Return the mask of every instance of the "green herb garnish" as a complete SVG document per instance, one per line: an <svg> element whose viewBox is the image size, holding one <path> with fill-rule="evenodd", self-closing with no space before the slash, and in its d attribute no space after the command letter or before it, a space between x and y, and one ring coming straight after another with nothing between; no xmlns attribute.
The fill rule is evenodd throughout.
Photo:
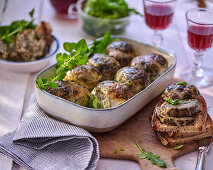
<svg viewBox="0 0 213 170"><path fill-rule="evenodd" d="M111 36L109 32L107 32L103 37L101 40L94 40L92 44L90 45L89 50L90 53L95 53L93 54L97 53L104 54L106 53L106 49L107 45L109 45L112 41Z"/></svg>
<svg viewBox="0 0 213 170"><path fill-rule="evenodd" d="M118 152L118 150L114 150L114 154L117 154Z"/></svg>
<svg viewBox="0 0 213 170"><path fill-rule="evenodd" d="M36 25L32 22L34 22L33 14L34 16L34 9L32 9L29 13L29 15L31 19L31 21L20 20L12 22L10 25L4 26L0 26L0 40L4 40L8 43L10 43L14 41L18 33L22 31L23 29L30 28L35 29Z"/></svg>
<svg viewBox="0 0 213 170"><path fill-rule="evenodd" d="M180 104L180 99L176 99L174 100L170 99L166 99L167 102L173 105L177 105Z"/></svg>
<svg viewBox="0 0 213 170"><path fill-rule="evenodd" d="M186 82L178 82L180 83L176 83L176 85L184 85L188 83Z"/></svg>
<svg viewBox="0 0 213 170"><path fill-rule="evenodd" d="M120 151L124 151L124 148L120 148Z"/></svg>
<svg viewBox="0 0 213 170"><path fill-rule="evenodd" d="M53 76L49 79L40 79L36 80L37 86L37 88L39 88L43 90L47 90L48 86L49 88L56 89L58 84L53 82L60 80L63 80L66 75L68 70L69 71L73 69L72 68L78 65L83 65L87 63L88 59L92 54L97 53L105 53L105 49L107 45L111 43L111 38L110 33L106 33L104 37L100 40L96 41L96 39L88 48L88 46L85 39L82 39L76 43L72 42L73 43L66 42L63 44L64 50L68 53L58 53L56 56L57 63L56 68L56 76ZM90 103L92 102L91 106L95 108L99 107L98 106L98 102L97 98L93 98L92 100L90 97Z"/></svg>
<svg viewBox="0 0 213 170"><path fill-rule="evenodd" d="M50 88L55 89L57 88L57 83L55 83L51 81L50 81L47 79L42 79L40 78L36 80L37 85L37 89L38 88L42 89L47 90L48 87L52 87Z"/></svg>
<svg viewBox="0 0 213 170"><path fill-rule="evenodd" d="M97 17L98 18L111 19L115 19L122 18L128 16L132 14L136 14L142 16L139 12L134 9L130 8L129 7L125 0L88 0L85 5L84 10L84 12L91 16Z"/></svg>
<svg viewBox="0 0 213 170"><path fill-rule="evenodd" d="M96 108L97 110L98 106L98 101L97 97L94 96L90 94L86 94L89 96L89 100L88 104L89 102L89 107L94 108Z"/></svg>
<svg viewBox="0 0 213 170"><path fill-rule="evenodd" d="M180 149L185 145L181 144L180 144L175 146L172 148L176 150Z"/></svg>
<svg viewBox="0 0 213 170"><path fill-rule="evenodd" d="M151 161L152 163L153 164L163 168L166 168L167 167L164 161L165 160L160 159L160 156L158 155L153 155L153 154L152 152L148 152L143 149L138 143L135 139L134 141L137 146L137 147L142 151L137 154L138 158L142 159L146 159L145 158Z"/></svg>

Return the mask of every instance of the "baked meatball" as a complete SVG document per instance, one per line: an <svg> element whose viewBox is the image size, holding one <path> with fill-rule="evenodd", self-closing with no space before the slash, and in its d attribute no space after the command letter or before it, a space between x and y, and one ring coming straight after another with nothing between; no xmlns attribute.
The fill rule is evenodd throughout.
<svg viewBox="0 0 213 170"><path fill-rule="evenodd" d="M115 107L121 104L133 96L134 95L130 92L129 87L121 83L114 81L104 81L100 83L92 90L94 91L90 92L96 97L97 97L99 105L98 108L106 109L109 108Z"/></svg>
<svg viewBox="0 0 213 170"><path fill-rule="evenodd" d="M120 68L120 64L119 63L115 58L107 56L108 55L100 54L94 54L89 60L87 64L93 67L94 68L96 68L102 75L103 82L105 80L114 80L114 77L116 73Z"/></svg>
<svg viewBox="0 0 213 170"><path fill-rule="evenodd" d="M16 48L16 44L15 41L14 41L9 44L2 40L1 42L0 40L0 58L7 59L5 60L18 61L22 61L21 57L20 57Z"/></svg>
<svg viewBox="0 0 213 170"><path fill-rule="evenodd" d="M200 94L198 89L193 85L192 85L185 83L186 84L182 83L175 83L177 84L172 84L168 86L162 94L162 97L164 100L169 99L175 100L176 99L181 99L179 100L188 99L196 99L200 97Z"/></svg>
<svg viewBox="0 0 213 170"><path fill-rule="evenodd" d="M130 44L126 42L122 41L115 41L113 42L109 45L107 46L106 50L106 54L110 56L115 58L120 63L121 67L128 66L130 65L131 61L136 55L136 53L134 47Z"/></svg>
<svg viewBox="0 0 213 170"><path fill-rule="evenodd" d="M66 77L65 75L64 81L73 81L85 87L90 91L95 87L96 87L99 82L101 81L102 77L101 73L99 71L92 67L88 65L81 65L76 67L70 71L68 71Z"/></svg>
<svg viewBox="0 0 213 170"><path fill-rule="evenodd" d="M149 76L151 82L153 81L160 75L164 72L165 72L168 66L168 62L167 61L162 55L158 54L156 54L152 53L145 56L140 56L136 57L132 60L131 65L132 66L138 67L144 69L148 75L148 78Z"/></svg>
<svg viewBox="0 0 213 170"><path fill-rule="evenodd" d="M45 55L45 51L46 43L45 39L41 37L37 34L36 30L32 29L24 29L24 30L20 32L17 36L16 41L16 47L18 52L22 58L23 61L33 61L37 59L41 58Z"/></svg>
<svg viewBox="0 0 213 170"><path fill-rule="evenodd" d="M129 66L128 67L124 67L119 70L116 74L115 79L120 82L123 83L124 83L129 86L130 89L133 94L136 94L148 86L150 82L149 83L149 79L145 71L137 67L133 67Z"/></svg>
<svg viewBox="0 0 213 170"><path fill-rule="evenodd" d="M52 94L65 99L80 105L83 106L87 106L88 104L89 97L88 96L89 91L84 87L74 82L64 81L57 81L58 85L56 89L51 89L50 87L47 91Z"/></svg>

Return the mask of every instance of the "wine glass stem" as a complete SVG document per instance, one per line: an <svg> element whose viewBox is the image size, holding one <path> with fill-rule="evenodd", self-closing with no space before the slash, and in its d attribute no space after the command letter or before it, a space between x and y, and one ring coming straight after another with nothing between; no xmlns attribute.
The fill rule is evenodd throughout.
<svg viewBox="0 0 213 170"><path fill-rule="evenodd" d="M154 32L154 36L153 34L151 41L152 45L159 47L161 46L163 39L163 38L162 34L158 33L156 29Z"/></svg>
<svg viewBox="0 0 213 170"><path fill-rule="evenodd" d="M201 52L195 51L193 57L193 64L192 71L194 75L194 76L199 77L203 77L203 71L202 66L203 58L204 54Z"/></svg>

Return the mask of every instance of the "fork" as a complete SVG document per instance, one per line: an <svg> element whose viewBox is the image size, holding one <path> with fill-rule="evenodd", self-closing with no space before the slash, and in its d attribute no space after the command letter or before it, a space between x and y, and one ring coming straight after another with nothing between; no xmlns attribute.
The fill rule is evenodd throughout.
<svg viewBox="0 0 213 170"><path fill-rule="evenodd" d="M205 162L205 158L208 151L210 147L212 139L212 137L208 137L208 138L201 139L199 142L199 150L198 155L197 162L195 170L204 170Z"/></svg>

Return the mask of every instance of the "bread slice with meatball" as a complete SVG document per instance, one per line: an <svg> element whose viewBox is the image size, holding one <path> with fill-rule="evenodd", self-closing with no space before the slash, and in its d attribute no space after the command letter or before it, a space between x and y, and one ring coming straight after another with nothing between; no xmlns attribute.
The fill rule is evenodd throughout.
<svg viewBox="0 0 213 170"><path fill-rule="evenodd" d="M198 101L200 104L200 111L195 117L194 121L186 126L181 126L173 125L162 123L158 117L156 112L159 106L160 107L164 101L163 102L162 98L156 106L154 110L154 112L152 116L151 123L151 127L152 125L153 130L163 132L176 132L180 131L185 132L194 132L198 133L203 131L207 118L207 108L206 103L203 97L201 95L200 97L198 100Z"/></svg>

